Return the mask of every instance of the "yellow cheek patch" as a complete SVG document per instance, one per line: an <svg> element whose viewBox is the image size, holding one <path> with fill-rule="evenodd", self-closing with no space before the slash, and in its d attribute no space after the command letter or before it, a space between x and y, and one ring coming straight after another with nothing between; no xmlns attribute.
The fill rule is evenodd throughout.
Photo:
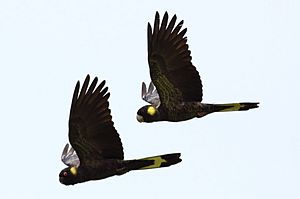
<svg viewBox="0 0 300 199"><path fill-rule="evenodd" d="M147 113L152 116L156 113L156 109L152 106L149 106L147 110Z"/></svg>
<svg viewBox="0 0 300 199"><path fill-rule="evenodd" d="M71 166L70 171L72 174L72 175L76 176L77 174L77 168L76 167L72 167Z"/></svg>

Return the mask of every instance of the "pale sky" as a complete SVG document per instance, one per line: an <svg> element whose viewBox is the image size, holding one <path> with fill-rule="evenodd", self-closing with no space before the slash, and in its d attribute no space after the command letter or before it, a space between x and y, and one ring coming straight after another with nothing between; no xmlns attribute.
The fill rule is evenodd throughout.
<svg viewBox="0 0 300 199"><path fill-rule="evenodd" d="M108 1L48 0L28 0L0 1L0 81L1 101L0 105L1 133L0 145L1 165L1 185L0 198L48 199L59 198L134 198L151 199L155 198L224 199L279 199L283 198L296 199L300 198L300 122L299 116L300 87L300 25L300 0L262 0L242 1L238 0L190 1L162 1L120 0ZM135 118L136 111L146 103L140 98L141 82L150 80L147 58L146 30L148 21L153 24L155 11L159 11L161 15L167 10L170 16L176 14L179 20L183 19L194 64L200 73L203 84L203 102L212 103L240 102L245 101L260 102L260 108L246 112L216 113L203 118L177 123L162 122L150 124L138 123ZM131 159L176 152L181 152L183 161L179 164L167 168L142 171L133 171L124 175L67 187L59 183L58 174L65 166L60 159L62 149L67 141L69 109L74 88L77 80L83 81L86 74L106 80L111 96L109 100L114 122L122 140L126 159Z"/></svg>

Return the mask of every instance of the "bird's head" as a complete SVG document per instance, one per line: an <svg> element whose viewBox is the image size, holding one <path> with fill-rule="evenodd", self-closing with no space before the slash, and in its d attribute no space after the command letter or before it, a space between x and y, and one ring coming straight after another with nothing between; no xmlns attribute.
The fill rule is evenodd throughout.
<svg viewBox="0 0 300 199"><path fill-rule="evenodd" d="M78 179L78 168L73 166L72 167L68 167L62 170L59 175L59 180L62 184L67 185L73 185L79 182Z"/></svg>
<svg viewBox="0 0 300 199"><path fill-rule="evenodd" d="M153 106L151 105L148 105L144 106L138 110L137 115L136 117L139 122L150 122L159 121L161 119L159 110Z"/></svg>

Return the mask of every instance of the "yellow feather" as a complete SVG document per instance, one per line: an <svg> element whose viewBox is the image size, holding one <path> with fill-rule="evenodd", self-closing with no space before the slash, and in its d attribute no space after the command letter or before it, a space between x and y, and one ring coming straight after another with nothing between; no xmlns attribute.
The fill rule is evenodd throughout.
<svg viewBox="0 0 300 199"><path fill-rule="evenodd" d="M70 171L72 174L72 175L76 176L77 174L77 168L76 167L72 167L71 166Z"/></svg>
<svg viewBox="0 0 300 199"><path fill-rule="evenodd" d="M145 169L158 168L162 165L160 164L167 162L167 161L159 156L155 156L157 157L144 158L143 160L154 160L154 163L151 165L145 167L139 168L141 169Z"/></svg>
<svg viewBox="0 0 300 199"><path fill-rule="evenodd" d="M221 112L232 111L236 111L240 110L241 106L239 103L235 103L231 104L226 104L226 106L230 106L229 107L220 111Z"/></svg>
<svg viewBox="0 0 300 199"><path fill-rule="evenodd" d="M149 106L147 110L147 113L152 116L156 113L156 109L152 106Z"/></svg>

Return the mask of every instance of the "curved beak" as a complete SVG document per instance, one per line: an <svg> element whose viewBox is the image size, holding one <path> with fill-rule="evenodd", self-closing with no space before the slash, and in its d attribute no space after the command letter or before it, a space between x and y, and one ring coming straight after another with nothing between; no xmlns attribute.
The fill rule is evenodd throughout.
<svg viewBox="0 0 300 199"><path fill-rule="evenodd" d="M137 115L136 118L138 121L138 122L142 123L140 122L144 122L144 120L143 116L139 115Z"/></svg>

